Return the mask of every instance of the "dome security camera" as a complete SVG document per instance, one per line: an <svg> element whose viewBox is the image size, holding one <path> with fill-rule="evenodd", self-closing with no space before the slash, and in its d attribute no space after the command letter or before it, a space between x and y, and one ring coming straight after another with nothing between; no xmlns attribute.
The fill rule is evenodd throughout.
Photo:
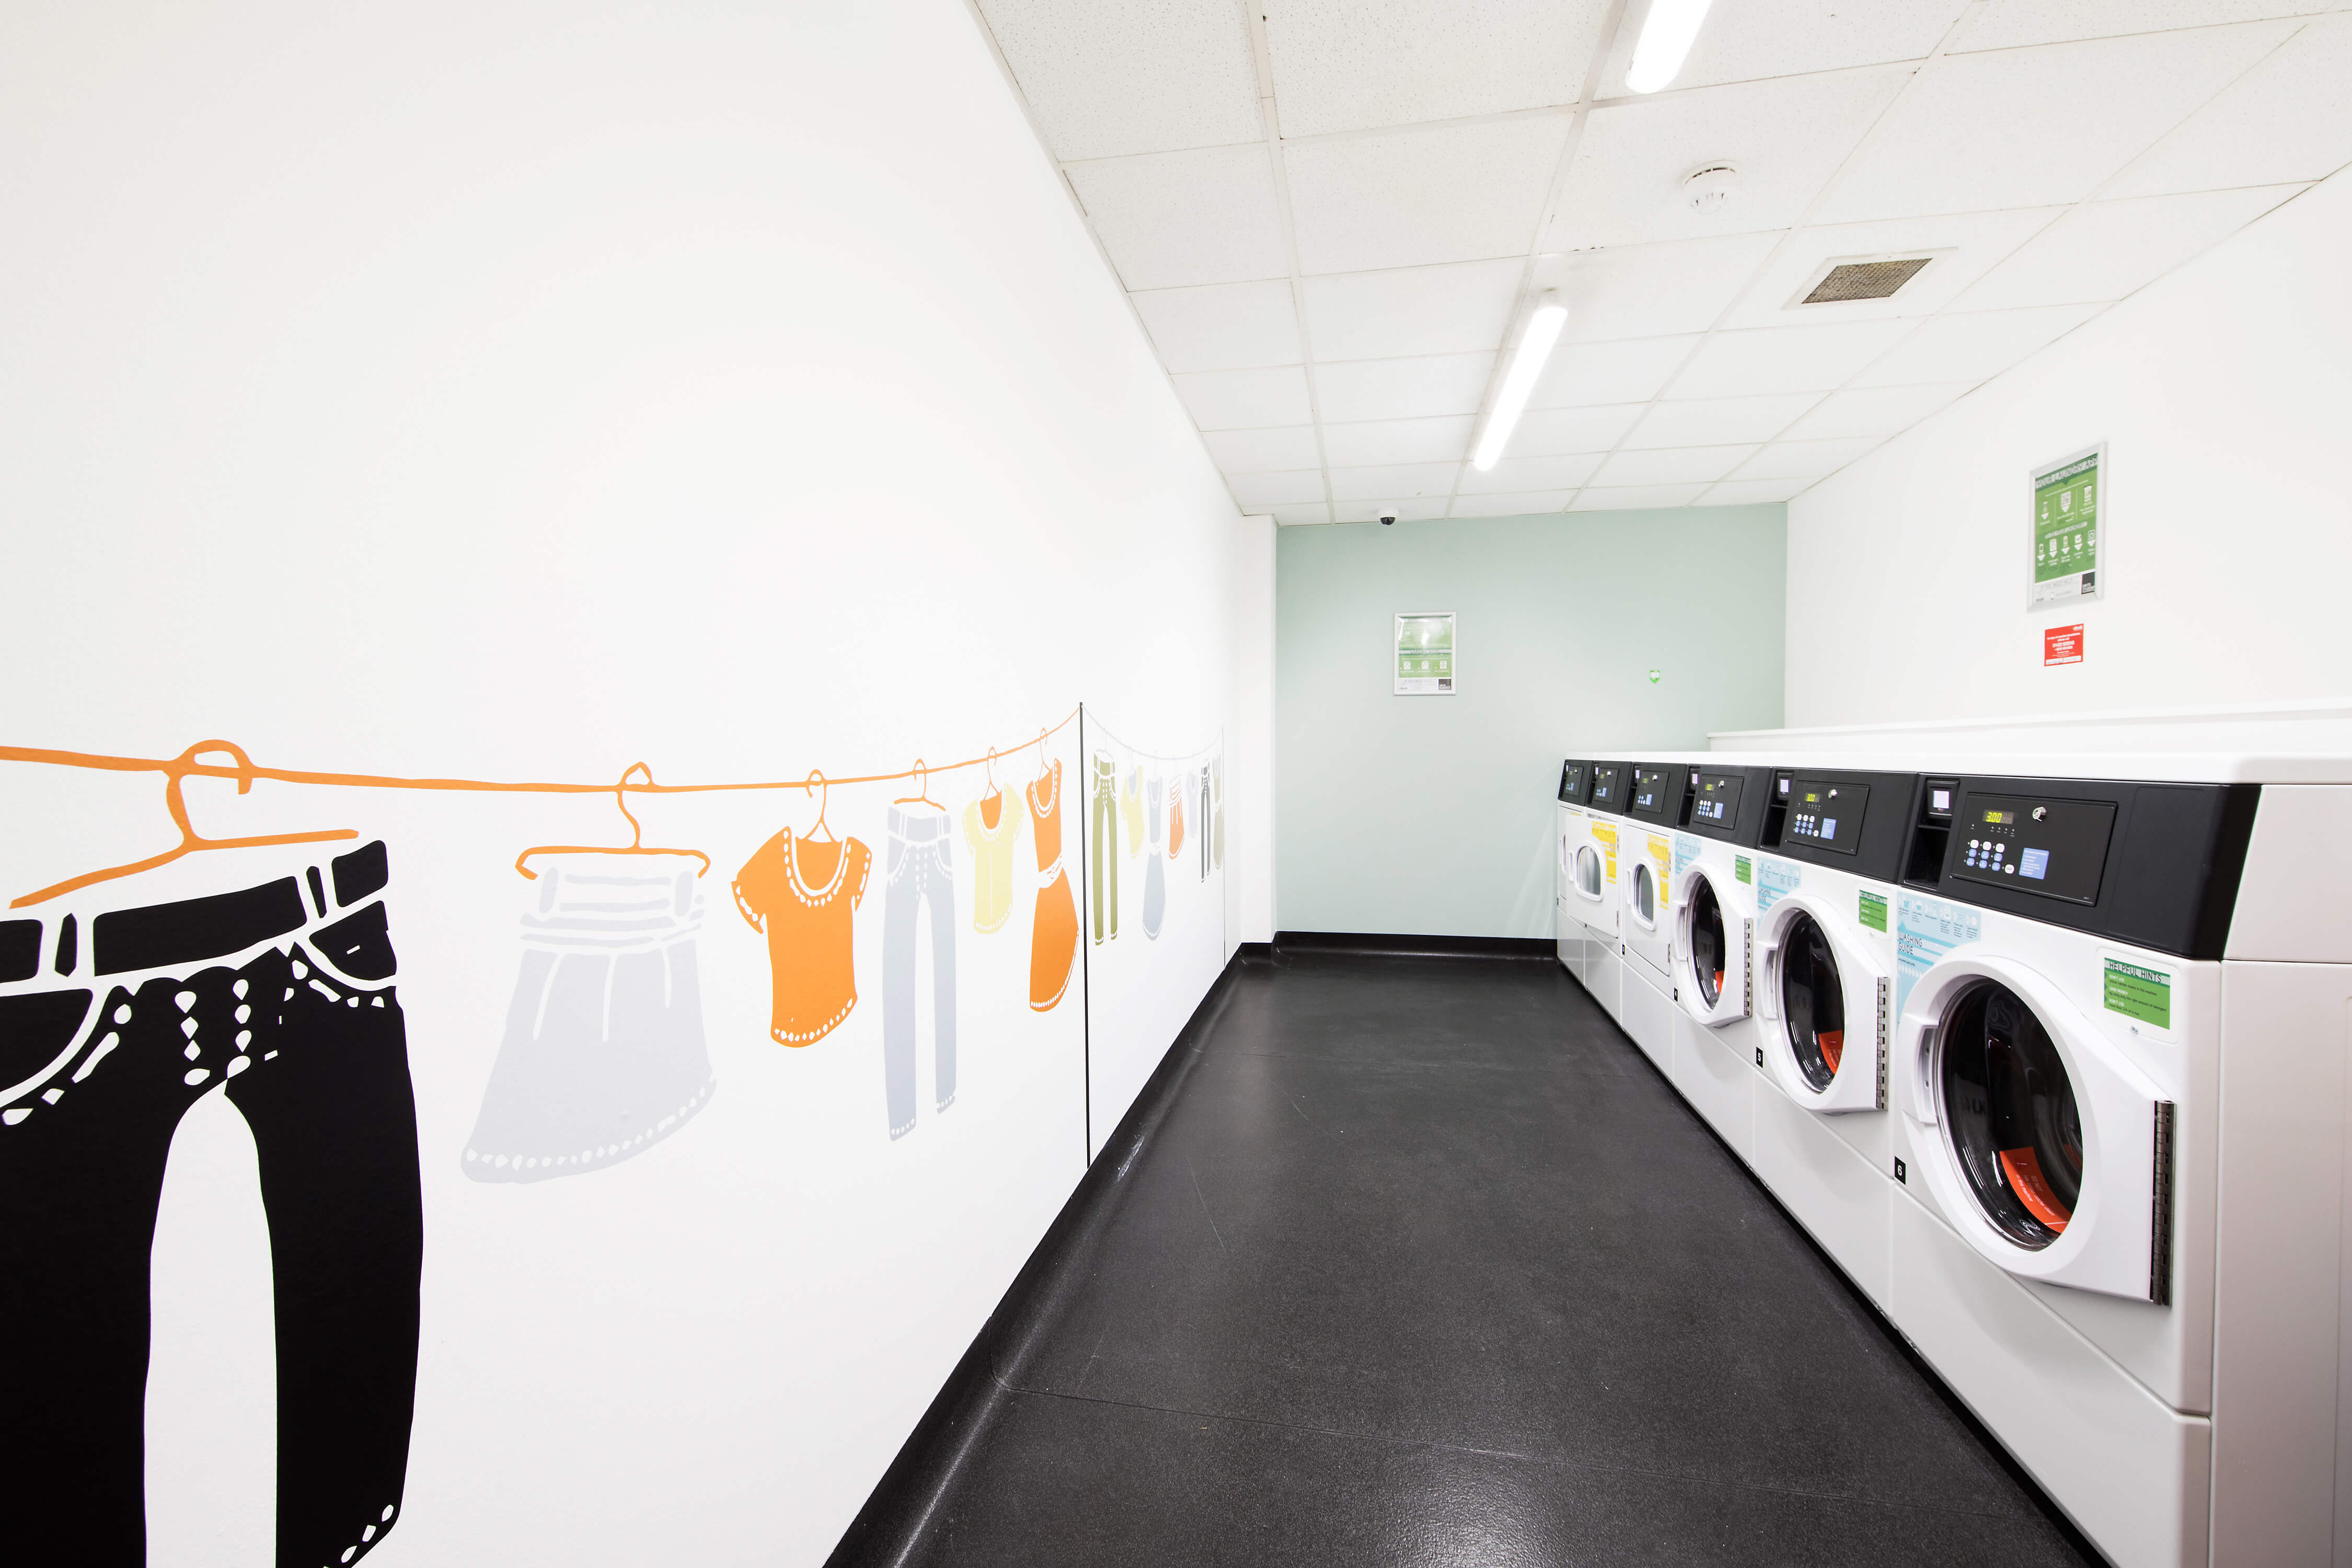
<svg viewBox="0 0 2352 1568"><path fill-rule="evenodd" d="M1383 526L1392 526L1397 521L1396 515L1391 513L1380 514L1378 521Z"/></svg>

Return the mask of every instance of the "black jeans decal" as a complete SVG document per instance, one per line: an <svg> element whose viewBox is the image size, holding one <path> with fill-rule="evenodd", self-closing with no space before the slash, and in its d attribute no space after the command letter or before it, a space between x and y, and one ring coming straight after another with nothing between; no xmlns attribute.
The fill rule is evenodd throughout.
<svg viewBox="0 0 2352 1568"><path fill-rule="evenodd" d="M380 902L326 924L310 921L290 879L283 884L100 917L93 924L98 973L121 973L129 957L169 951L177 970L106 986L0 995L0 1228L13 1262L0 1272L0 1342L15 1346L0 1435L0 1516L62 1535L75 1563L131 1568L146 1559L144 1401L150 1342L149 1258L172 1134L190 1105L218 1088L245 1117L256 1146L272 1259L278 1384L277 1563L286 1568L352 1563L383 1539L399 1515L414 1407L423 1235L417 1138L402 1012L393 990L352 983L389 978L395 964ZM303 934L249 953L257 912L289 908ZM210 952L194 932L209 913L223 913Z"/></svg>

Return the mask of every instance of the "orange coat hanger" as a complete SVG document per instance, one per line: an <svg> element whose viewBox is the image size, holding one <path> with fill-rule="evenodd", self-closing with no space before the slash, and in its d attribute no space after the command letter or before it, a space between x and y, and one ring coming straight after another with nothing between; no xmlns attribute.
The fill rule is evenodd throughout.
<svg viewBox="0 0 2352 1568"><path fill-rule="evenodd" d="M196 743L164 766L166 807L181 833L182 842L174 848L135 862L85 874L13 900L11 909L33 905L94 884L135 875L164 865L198 851L355 839L357 830L344 829L214 839L204 837L194 829L182 796L182 779L204 765L197 760L205 752L225 752L235 759L238 794L248 794L254 776L252 760L239 746L226 741L212 740Z"/></svg>
<svg viewBox="0 0 2352 1568"><path fill-rule="evenodd" d="M812 770L801 787L813 794L823 792L819 796L819 814L816 821L808 833L801 836L803 839L817 839L821 836L824 842L837 842L825 821L826 805L829 802L829 784L820 770Z"/></svg>
<svg viewBox="0 0 2352 1568"><path fill-rule="evenodd" d="M911 772L918 782L918 795L910 797L898 797L892 804L925 804L941 811L946 808L928 795L928 769L922 759L918 758Z"/></svg>
<svg viewBox="0 0 2352 1568"><path fill-rule="evenodd" d="M997 757L995 748L990 747L984 760L984 777L986 787L983 798L992 798L1001 796L1002 789L993 779L993 763Z"/></svg>
<svg viewBox="0 0 2352 1568"><path fill-rule="evenodd" d="M685 855L698 859L702 865L696 876L706 875L711 865L709 857L698 850L646 847L641 844L641 826L625 805L625 794L634 775L642 775L640 783L651 786L655 782L647 765L641 762L627 768L614 787L616 805L632 827L632 841L628 847L599 846L540 846L527 849L516 858L515 868L524 878L536 880L538 873L526 863L534 857L544 854L591 853L640 855Z"/></svg>

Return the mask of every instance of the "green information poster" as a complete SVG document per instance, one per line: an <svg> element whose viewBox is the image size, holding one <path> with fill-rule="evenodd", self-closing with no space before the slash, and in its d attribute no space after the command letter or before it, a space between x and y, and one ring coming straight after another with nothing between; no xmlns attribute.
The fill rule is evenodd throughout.
<svg viewBox="0 0 2352 1568"><path fill-rule="evenodd" d="M1394 695L1452 695L1455 689L1455 616L1450 613L1398 614L1395 617Z"/></svg>
<svg viewBox="0 0 2352 1568"><path fill-rule="evenodd" d="M2100 548L2105 446L2080 452L2034 470L2032 477L2032 563L2028 610L2101 596Z"/></svg>
<svg viewBox="0 0 2352 1568"><path fill-rule="evenodd" d="M2111 958L2105 959L2104 1005L2106 1009L2168 1031L2172 1027L2171 976L2164 972Z"/></svg>

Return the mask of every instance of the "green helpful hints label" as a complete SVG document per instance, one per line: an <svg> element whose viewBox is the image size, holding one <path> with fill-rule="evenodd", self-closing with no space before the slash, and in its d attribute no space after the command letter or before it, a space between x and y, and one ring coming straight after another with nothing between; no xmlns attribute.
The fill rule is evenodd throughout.
<svg viewBox="0 0 2352 1568"><path fill-rule="evenodd" d="M2106 1009L2165 1030L2170 1030L2172 977L2168 973L2109 958L2105 961L2104 1005Z"/></svg>
<svg viewBox="0 0 2352 1568"><path fill-rule="evenodd" d="M1859 921L1864 927L1884 932L1888 930L1888 905L1885 897L1865 890L1859 893Z"/></svg>
<svg viewBox="0 0 2352 1568"><path fill-rule="evenodd" d="M1739 856L1736 858L1735 870L1737 881L1742 884L1752 884L1752 865L1748 857Z"/></svg>

